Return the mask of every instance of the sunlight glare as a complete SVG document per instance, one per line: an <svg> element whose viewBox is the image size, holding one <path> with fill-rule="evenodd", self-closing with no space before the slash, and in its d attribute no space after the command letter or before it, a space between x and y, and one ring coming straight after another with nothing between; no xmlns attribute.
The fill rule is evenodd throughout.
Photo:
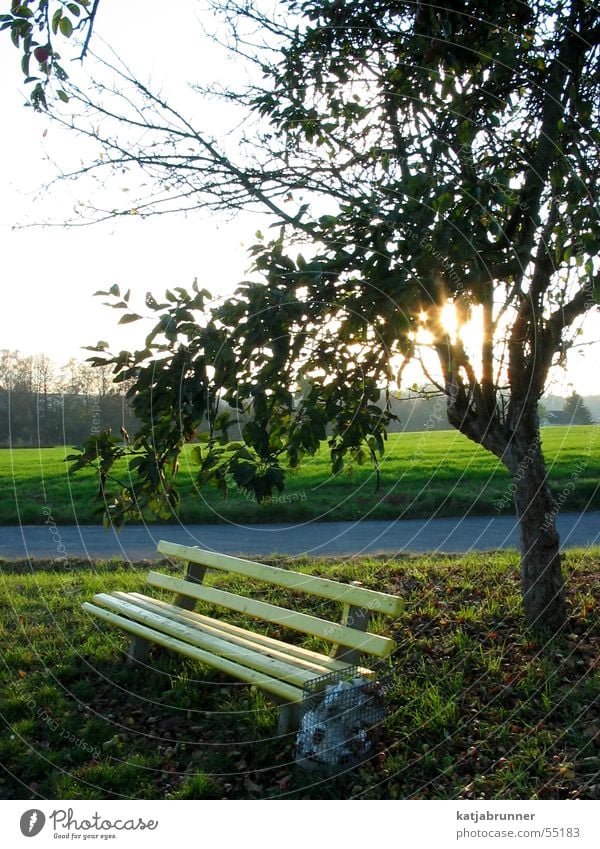
<svg viewBox="0 0 600 849"><path fill-rule="evenodd" d="M458 331L458 317L454 304L448 301L442 308L441 313L441 319L444 329L450 336L455 337Z"/></svg>

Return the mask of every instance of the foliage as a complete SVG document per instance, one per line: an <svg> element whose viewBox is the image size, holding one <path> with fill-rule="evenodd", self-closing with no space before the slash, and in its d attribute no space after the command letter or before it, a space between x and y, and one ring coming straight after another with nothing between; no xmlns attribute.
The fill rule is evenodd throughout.
<svg viewBox="0 0 600 849"><path fill-rule="evenodd" d="M269 125L262 138L266 159L245 166L220 152L171 109L175 126L153 122L153 148L126 154L174 189L181 177L181 155L166 153L190 142L204 152L197 167L193 156L186 159L185 193L200 206L207 194L224 207L256 202L271 210L282 228L277 238L259 238L251 251L258 279L244 282L234 297L210 309L204 292L175 289L160 305L150 296L147 305L159 316L143 350L110 356L104 347L96 361L113 365L116 374L140 381L134 396L138 417L146 416L141 439L153 434L169 464L206 414L211 422L204 465L206 476L222 486L223 468L261 500L280 486L283 460L292 468L316 449L329 423L332 471L341 472L348 457L379 458L391 418L388 392L417 351L419 329L428 331L443 375L438 388L447 395L449 422L502 459L515 473L536 429L536 409L550 365L565 355L571 324L593 307L600 281L592 260L598 246L598 206L591 201L599 173L597 109L598 13L583 4L484 4L477 19L450 8L417 7L406 3L341 4L324 1L289 6L303 23L293 31L271 21L284 43L274 62L262 57L267 86L237 96ZM210 412L217 396L251 419L243 428L244 446L225 451L225 431ZM121 165L127 116L109 108L103 141L112 167ZM476 313L483 317L483 337L478 351L469 351L459 332ZM170 110L138 82L137 89L149 111ZM457 332L448 331L442 318L448 303L456 312ZM228 2L224 10L243 22L251 13ZM305 240L308 257L290 247L292 240ZM80 105L94 107L85 92L72 93ZM237 49L243 53L243 23L239 23ZM128 309L117 288L113 305ZM286 186L288 207L276 199ZM138 313L127 313L121 321L136 321ZM260 24L270 23L254 9Z"/></svg>
<svg viewBox="0 0 600 849"><path fill-rule="evenodd" d="M171 509L172 486L165 483L164 469L175 464L184 443L194 438L200 441L194 452L201 465L201 481L212 482L227 495L229 480L261 502L283 489L282 457L292 470L297 468L303 455L314 455L327 435L326 424L331 423L331 434L328 439L334 475L342 471L347 456L362 464L369 454L374 461L382 454L385 425L393 418L388 401L385 408L375 405L381 394L374 379L365 374L362 366L357 366L354 381L338 380L325 387L309 380L307 393L294 416L294 397L287 384L273 382L274 375L281 375L287 360L286 346L269 315L271 353L260 369L252 356L257 344L264 345L264 312L258 308L250 321L239 321L237 334L231 330L240 306L244 312L248 307L241 302L223 305L202 328L193 313L202 309L209 293L194 284L192 294L179 287L176 294L167 291L164 304L148 296L145 303L160 316L141 351L120 353L117 358L106 359L104 342L94 348L103 354L90 360L98 365L114 363L117 380L133 381L131 394L133 409L143 425L135 436L134 447L146 452L150 462L146 465L135 461L139 491L150 499L162 499L162 511ZM118 514L121 521L138 516L136 502L129 497ZM102 295L112 295L118 309L127 309L127 298L122 299L118 285ZM233 419L227 410L220 411L220 401L242 416L252 410L249 420ZM309 360L296 371L298 381L309 375L314 363ZM243 441L231 441L228 431L236 425ZM106 463L120 459L107 446ZM207 421L209 430L198 433L198 424ZM264 289L248 287L261 300ZM122 320L136 320L140 316L127 312ZM238 366L245 361L250 368L242 375ZM174 428L173 414L176 409L177 424Z"/></svg>
<svg viewBox="0 0 600 849"><path fill-rule="evenodd" d="M34 84L30 97L31 103L36 110L47 109L47 89L53 77L60 84L55 95L63 102L69 102L63 85L69 77L63 66L61 56L56 47L56 40L61 38L70 39L74 32L87 32L79 58L83 59L87 51L99 0L71 0L11 0L10 12L0 15L0 29L9 32L13 44L21 53L21 67L26 85ZM32 61L37 68L32 69Z"/></svg>
<svg viewBox="0 0 600 849"><path fill-rule="evenodd" d="M563 410L570 415L572 424L585 425L590 425L592 422L592 417L590 412L580 395L574 392L566 399Z"/></svg>

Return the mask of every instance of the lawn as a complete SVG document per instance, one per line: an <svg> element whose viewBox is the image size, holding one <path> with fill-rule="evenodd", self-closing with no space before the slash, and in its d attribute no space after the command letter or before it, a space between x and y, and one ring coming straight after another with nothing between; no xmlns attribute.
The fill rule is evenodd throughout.
<svg viewBox="0 0 600 849"><path fill-rule="evenodd" d="M185 452L178 475L182 498L181 520L186 523L231 521L260 522L302 521L309 519L333 520L407 518L476 514L513 513L513 508L508 487L510 482L506 470L493 456L455 431L391 434L381 466L381 487L377 493L375 476L370 466L358 466L335 477L331 476L326 446L297 473L289 476L284 495L262 507L236 492L226 500L212 487L197 488L197 469L189 450ZM0 523L42 524L49 510L56 522L89 524L99 521L95 496L99 485L93 473L83 471L70 478L64 458L73 448L0 450ZM572 480L576 485L563 508L567 510L600 509L600 427L546 427L542 437L552 487L557 494ZM124 466L118 472L126 478L127 472Z"/></svg>
<svg viewBox="0 0 600 849"><path fill-rule="evenodd" d="M3 723L0 733L0 797L5 799L206 798L529 799L600 799L599 628L597 584L600 576L600 551L569 551L565 559L569 590L569 622L564 634L548 643L537 643L523 626L519 605L517 555L513 552L418 558L274 562L341 580L359 579L368 587L400 594L405 603L402 615L387 631L398 643L390 665L379 670L390 675L389 710L380 745L370 762L355 772L329 777L307 775L293 766L293 736L276 737L277 712L261 695L207 668L154 648L151 669L125 667L126 635L87 617L79 605L98 591L143 589L143 563L134 568L118 562L53 564L1 563L0 605L1 639L0 695ZM319 612L314 598L304 610ZM282 590L278 603L287 604Z"/></svg>

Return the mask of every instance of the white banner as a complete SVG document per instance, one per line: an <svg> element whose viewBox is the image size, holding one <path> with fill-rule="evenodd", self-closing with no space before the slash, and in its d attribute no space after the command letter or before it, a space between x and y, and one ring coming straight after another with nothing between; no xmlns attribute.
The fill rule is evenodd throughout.
<svg viewBox="0 0 600 849"><path fill-rule="evenodd" d="M196 847L256 849L320 849L324 847L373 847L376 841L386 849L413 847L510 847L516 849L531 847L597 849L600 845L600 803L575 801L507 802L401 801L397 802L351 801L277 801L270 804L257 801L25 801L0 802L0 830L3 846L42 848L76 843L80 845L111 845L123 849L130 847Z"/></svg>

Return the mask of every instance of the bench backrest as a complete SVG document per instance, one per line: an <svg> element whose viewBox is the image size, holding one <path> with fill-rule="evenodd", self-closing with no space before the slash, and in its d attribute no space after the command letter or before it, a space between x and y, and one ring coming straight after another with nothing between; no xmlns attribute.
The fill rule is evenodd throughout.
<svg viewBox="0 0 600 849"><path fill-rule="evenodd" d="M150 571L147 581L154 586L174 591L182 595L214 604L266 621L319 637L333 643L379 657L386 657L395 647L393 640L352 627L212 587ZM157 548L158 552L169 557L206 567L262 581L273 585L344 603L345 609L358 608L394 616L400 613L402 601L395 596L326 579L192 547L161 541Z"/></svg>

